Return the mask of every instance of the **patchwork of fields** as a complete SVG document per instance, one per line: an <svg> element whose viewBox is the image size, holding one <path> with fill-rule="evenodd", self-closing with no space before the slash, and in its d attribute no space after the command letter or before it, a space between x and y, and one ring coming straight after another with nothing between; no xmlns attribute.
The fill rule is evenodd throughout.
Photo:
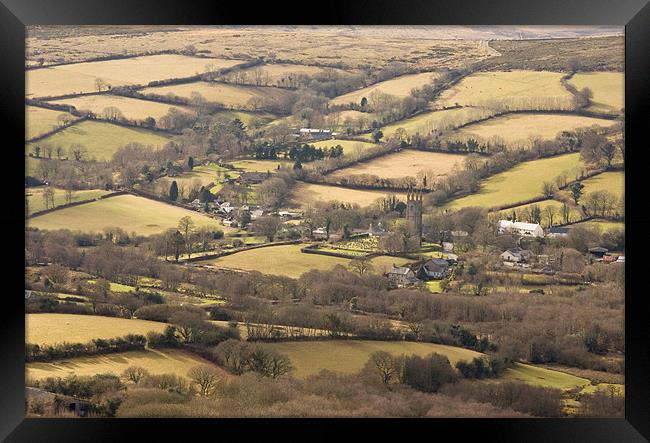
<svg viewBox="0 0 650 443"><path fill-rule="evenodd" d="M351 103L359 104L363 97L370 99L371 93L378 92L404 98L409 95L412 89L421 87L430 83L433 79L437 77L437 73L427 72L422 73L399 76L392 79L377 83L367 87L336 97L330 100L330 105L345 105Z"/></svg>
<svg viewBox="0 0 650 443"><path fill-rule="evenodd" d="M201 262L200 264L213 265L218 267L260 272L264 274L281 275L293 278L297 278L304 273L312 269L327 270L337 265L347 266L351 260L348 259L317 254L303 253L299 250L306 245L284 245L261 248L245 251L222 257ZM382 273L393 264L401 265L410 261L402 258L380 256L372 259L375 273Z"/></svg>
<svg viewBox="0 0 650 443"><path fill-rule="evenodd" d="M337 179L343 179L352 175L369 174L378 176L382 178L397 178L410 176L414 177L424 173L429 180L446 175L455 169L460 169L465 159L464 155L444 153L419 151L408 149L399 152L385 155L372 160L356 164L336 171L328 176Z"/></svg>
<svg viewBox="0 0 650 443"><path fill-rule="evenodd" d="M190 83L148 88L142 90L141 92L145 94L165 95L172 94L176 96L188 99L192 98L192 94L198 94L208 102L220 104L229 107L243 109L256 109L263 100L280 100L288 96L290 92L281 88L267 87L243 86L222 83L218 83L196 82L198 83Z"/></svg>
<svg viewBox="0 0 650 443"><path fill-rule="evenodd" d="M166 144L169 140L166 135L138 128L125 127L109 123L87 120L69 127L60 132L34 143L26 144L26 153L34 153L34 146L41 146L50 145L55 147L59 146L63 148L67 157L72 158L69 152L69 148L76 143L86 148L88 159L110 160L115 152L120 148L130 143L138 143L159 148ZM41 151L41 156L45 155Z"/></svg>
<svg viewBox="0 0 650 443"><path fill-rule="evenodd" d="M206 65L211 65L217 68L226 68L240 64L241 60L212 59L170 54L164 54L113 60L92 62L85 62L40 69L29 70L26 74L27 97L50 97L76 93L85 93L97 91L95 82L99 78L111 87L136 84L147 84L152 81L193 76L205 72Z"/></svg>
<svg viewBox="0 0 650 443"><path fill-rule="evenodd" d="M376 203L377 201L393 195L405 200L405 193L401 192L377 190L364 190L347 188L335 186L307 183L297 183L292 190L292 199L295 204L304 207L311 205L317 202L326 202L335 201L362 206L368 206Z"/></svg>
<svg viewBox="0 0 650 443"><path fill-rule="evenodd" d="M492 176L483 181L478 193L469 195L452 201L444 206L449 209L459 209L472 206L490 208L525 201L542 195L542 184L546 181L553 181L556 176L566 173L569 178L573 178L575 174L584 168L579 152L554 157L521 163L509 170Z"/></svg>
<svg viewBox="0 0 650 443"><path fill-rule="evenodd" d="M108 227L120 227L128 233L135 232L141 235L148 235L160 233L170 228L177 226L180 219L185 216L190 216L197 227L206 226L228 232L233 230L221 225L218 220L210 218L199 213L153 200L131 195L123 195L59 210L29 219L29 226L44 230L65 229L72 229L87 232L99 232Z"/></svg>
<svg viewBox="0 0 650 443"><path fill-rule="evenodd" d="M579 128L585 128L594 126L601 127L609 127L615 123L610 120L580 116L572 114L508 114L466 126L459 130L450 136L472 137L480 139L497 139L509 143L519 143L525 145L530 144L532 138L538 137L542 139L554 139L561 131L572 131Z"/></svg>
<svg viewBox="0 0 650 443"><path fill-rule="evenodd" d="M89 111L101 117L105 109L110 107L116 108L121 112L123 116L130 120L145 120L148 116L158 120L169 112L173 108L187 112L190 109L179 106L174 106L162 103L126 97L104 94L100 95L89 95L54 101L58 104L72 105L79 111Z"/></svg>

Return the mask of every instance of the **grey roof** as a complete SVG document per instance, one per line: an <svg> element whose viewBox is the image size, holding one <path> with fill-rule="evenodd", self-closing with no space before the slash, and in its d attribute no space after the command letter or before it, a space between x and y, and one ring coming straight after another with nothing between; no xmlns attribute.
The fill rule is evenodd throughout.
<svg viewBox="0 0 650 443"><path fill-rule="evenodd" d="M393 267L389 273L389 274L393 274L406 275L411 271L411 269L407 267L397 267L393 266Z"/></svg>
<svg viewBox="0 0 650 443"><path fill-rule="evenodd" d="M551 227L548 232L551 233L564 234L569 233L571 228L565 227Z"/></svg>

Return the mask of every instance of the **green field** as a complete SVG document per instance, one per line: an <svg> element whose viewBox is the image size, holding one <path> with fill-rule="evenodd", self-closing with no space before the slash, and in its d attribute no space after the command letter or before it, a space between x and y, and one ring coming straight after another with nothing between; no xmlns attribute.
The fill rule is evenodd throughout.
<svg viewBox="0 0 650 443"><path fill-rule="evenodd" d="M312 269L327 270L337 265L347 266L350 260L342 258L316 254L301 253L300 249L306 245L286 245L267 247L244 251L211 260L201 261L201 264L212 265L217 267L250 271L258 271L264 274L281 275L293 278L297 278L304 273ZM400 265L410 261L404 258L380 256L372 259L375 273L380 273L390 268L393 263Z"/></svg>
<svg viewBox="0 0 650 443"><path fill-rule="evenodd" d="M151 101L133 98L103 94L101 95L92 95L80 96L56 101L57 104L73 105L79 111L89 111L101 117L105 109L109 107L116 107L128 120L143 120L148 117L152 117L157 121L169 112L173 108L187 112L191 110L189 108Z"/></svg>
<svg viewBox="0 0 650 443"><path fill-rule="evenodd" d="M520 206L497 212L503 218L512 216L514 210L517 215L517 220L524 221L526 218L521 216L525 211L529 211L531 207L537 205L541 211L541 224L544 228L549 226L550 219L546 210L548 207L552 207L555 212L553 216L553 224L556 225L564 222L562 214L562 202L555 200L546 200L538 202ZM568 204L569 208L569 222L581 220L581 215L579 209L572 205Z"/></svg>
<svg viewBox="0 0 650 443"><path fill-rule="evenodd" d="M161 185L164 189L168 189L172 182L176 181L178 186L189 188L195 182L200 184L200 186L206 186L211 192L215 193L219 191L223 185L220 183L224 178L226 173L233 177L240 174L212 163L207 165L196 166L190 171L185 172L179 176L171 177L162 177L155 182Z"/></svg>
<svg viewBox="0 0 650 443"><path fill-rule="evenodd" d="M330 100L330 105L346 105L350 103L359 104L362 98L365 97L369 100L372 93L377 91L383 93L403 98L409 95L412 89L421 87L431 82L434 78L438 76L436 73L428 72L413 74L400 76L381 82L372 85L334 98Z"/></svg>
<svg viewBox="0 0 650 443"><path fill-rule="evenodd" d="M457 127L463 124L493 115L491 111L483 109L465 107L426 112L420 114L414 117L398 121L381 128L384 139L390 138L399 128L403 128L409 135L419 134L423 136L428 135L435 130L439 131ZM367 134L363 136L370 139L371 134Z"/></svg>
<svg viewBox="0 0 650 443"><path fill-rule="evenodd" d="M259 120L264 123L267 123L277 118L274 114L263 112L258 112L236 111L218 111L211 115L217 116L221 116L232 120L236 118L242 121L245 125L249 126L253 120Z"/></svg>
<svg viewBox="0 0 650 443"><path fill-rule="evenodd" d="M569 114L562 115L558 114L511 114L497 117L478 123L469 125L457 131L451 136L470 137L481 139L497 139L509 143L517 143L524 146L530 145L532 137L538 137L542 139L554 139L561 131L572 131L576 129L594 126L601 127L613 126L613 122L609 120L581 116Z"/></svg>
<svg viewBox="0 0 650 443"><path fill-rule="evenodd" d="M378 146L373 143L354 140L339 140L334 139L330 140L325 140L316 142L310 144L319 148L330 148L339 145L343 147L344 152L344 156L354 156L358 158L362 152L370 148Z"/></svg>
<svg viewBox="0 0 650 443"><path fill-rule="evenodd" d="M150 331L162 332L167 325L163 323L143 320L88 315L45 313L26 314L26 342L40 345L66 342L71 343L85 343L97 338L105 339L125 336L129 334L138 334L145 335Z"/></svg>
<svg viewBox="0 0 650 443"><path fill-rule="evenodd" d="M146 198L130 195L119 196L59 210L29 219L29 226L45 230L66 229L88 232L99 232L108 227L119 227L130 233L135 232L141 235L149 235L159 233L178 225L178 221L185 216L190 216L197 227L207 226L228 232L233 230L223 226L218 221L199 213Z"/></svg>
<svg viewBox="0 0 650 443"><path fill-rule="evenodd" d="M463 348L429 343L394 341L343 340L329 341L289 342L271 343L267 345L288 356L296 369L294 375L300 379L316 373L323 369L347 373L355 373L362 369L371 354L377 351L385 351L395 355L407 354L424 356L435 352L446 356L453 366L459 359L470 360L482 354Z"/></svg>
<svg viewBox="0 0 650 443"><path fill-rule="evenodd" d="M577 88L580 89L587 87L593 92L592 102L588 109L596 112L619 113L624 106L624 73L620 72L591 72L587 73L576 73L569 82Z"/></svg>
<svg viewBox="0 0 650 443"><path fill-rule="evenodd" d="M51 362L35 362L26 364L26 374L28 378L35 379L50 377L65 377L69 375L86 376L91 376L102 373L110 373L120 376L127 367L136 366L144 368L151 374L173 373L182 377L186 377L189 370L193 367L199 365L214 365L205 359L184 350L170 349L159 350L155 349L148 349L144 351L136 351L87 357L81 357ZM222 371L222 378L228 377L226 371Z"/></svg>
<svg viewBox="0 0 650 443"><path fill-rule="evenodd" d="M455 210L472 206L490 208L524 201L542 195L542 186L545 181L553 181L555 177L564 172L568 174L568 178L573 178L578 171L582 169L583 165L578 152L559 156L520 163L511 169L487 178L482 184L478 193L454 200L445 205L446 208Z"/></svg>
<svg viewBox="0 0 650 443"><path fill-rule="evenodd" d="M26 72L26 83L27 97L49 97L77 93L84 93L97 91L95 81L99 78L112 87L133 84L147 84L151 81L187 77L205 72L205 67L210 64L218 68L224 68L233 66L242 62L241 60L232 60L194 57L172 54L155 55L103 61L77 63L47 68L30 70Z"/></svg>
<svg viewBox="0 0 650 443"><path fill-rule="evenodd" d="M58 127L58 116L65 115L71 120L78 118L65 112L32 106L25 106L25 113L26 124L25 129L25 138L30 139L50 131Z"/></svg>
<svg viewBox="0 0 650 443"><path fill-rule="evenodd" d="M250 159L246 159L244 160L238 160L230 162L233 167L244 170L246 172L273 172L278 169L278 165L290 167L294 165L294 161L289 159L264 160Z"/></svg>
<svg viewBox="0 0 650 443"><path fill-rule="evenodd" d="M595 219L570 225L569 227L577 227L596 228L602 233L612 230L616 229L625 231L625 222L616 222L607 220Z"/></svg>
<svg viewBox="0 0 650 443"><path fill-rule="evenodd" d="M43 156L43 147L48 144L54 147L59 146L64 147L65 157L74 158L69 152L70 145L81 144L86 148L88 159L109 160L118 149L130 143L138 143L160 148L169 141L167 137L158 133L138 128L129 128L108 123L93 121L84 121L37 142L27 144L26 149L27 153L34 153L34 145L41 146L41 156Z"/></svg>
<svg viewBox="0 0 650 443"><path fill-rule="evenodd" d="M605 190L610 192L620 198L624 195L625 175L623 171L610 171L595 176L582 181L584 186L583 195L586 195L592 192Z"/></svg>
<svg viewBox="0 0 650 443"><path fill-rule="evenodd" d="M574 109L573 96L560 82L561 77L566 74L559 72L514 70L505 72L478 72L470 75L442 93L436 102L439 106L449 106L457 104L464 106L478 106L492 108L499 108L502 103L507 103L511 109L545 109L570 110Z"/></svg>
<svg viewBox="0 0 650 443"><path fill-rule="evenodd" d="M47 187L41 186L43 187L29 188L25 189L28 208L28 214L30 215L36 212L41 211L46 209L43 197L43 193ZM110 193L110 191L94 189L92 190L77 190L73 191L71 201L74 202L93 200L103 195ZM54 205L57 207L67 203L66 200L65 189L54 188Z"/></svg>
<svg viewBox="0 0 650 443"><path fill-rule="evenodd" d="M591 384L590 380L562 372L525 364L516 363L514 367L507 369L503 379L520 381L537 386L566 390L577 387L581 387Z"/></svg>
<svg viewBox="0 0 650 443"><path fill-rule="evenodd" d="M172 94L184 98L191 98L193 93L198 93L208 102L221 104L229 108L244 109L257 109L255 101L266 100L276 101L286 98L290 93L286 90L277 88L231 85L233 84L199 82L194 83L190 83L148 88L140 91L145 94L165 95Z"/></svg>

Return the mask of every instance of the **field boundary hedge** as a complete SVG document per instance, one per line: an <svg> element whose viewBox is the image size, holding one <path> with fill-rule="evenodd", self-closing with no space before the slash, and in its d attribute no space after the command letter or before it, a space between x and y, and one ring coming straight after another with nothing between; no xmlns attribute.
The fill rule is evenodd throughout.
<svg viewBox="0 0 650 443"><path fill-rule="evenodd" d="M181 259L180 261L189 263L204 260L223 257L224 256L232 255L237 253L266 247L281 246L286 245L299 244L303 242L302 240L291 240L289 241L276 242L270 243L266 243L258 245L247 246L226 251L222 251L214 254L209 254L188 259Z"/></svg>
<svg viewBox="0 0 650 443"><path fill-rule="evenodd" d="M113 197L126 194L129 192L121 190L123 191L118 191L94 198L85 200L68 203L51 208L35 212L28 216L27 218L32 218L50 213L59 210L80 205Z"/></svg>
<svg viewBox="0 0 650 443"><path fill-rule="evenodd" d="M99 355L117 353L131 351L141 351L145 349L146 341L146 337L139 334L128 334L124 336L106 339L94 339L85 343L71 343L65 342L48 345L26 344L25 357L25 362L45 362L54 360Z"/></svg>
<svg viewBox="0 0 650 443"><path fill-rule="evenodd" d="M25 140L26 143L34 143L44 139L62 131L68 128L84 121L88 120L88 116L83 116L76 119L64 125L59 126L49 131L34 137Z"/></svg>

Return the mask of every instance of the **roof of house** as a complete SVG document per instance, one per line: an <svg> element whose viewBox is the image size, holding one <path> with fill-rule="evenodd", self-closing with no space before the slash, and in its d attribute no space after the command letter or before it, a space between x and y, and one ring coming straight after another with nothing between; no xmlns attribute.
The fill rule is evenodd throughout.
<svg viewBox="0 0 650 443"><path fill-rule="evenodd" d="M518 247L514 247L509 249L503 252L505 253L502 254L509 253L516 256L526 255L530 255L532 251L521 249L523 248Z"/></svg>
<svg viewBox="0 0 650 443"><path fill-rule="evenodd" d="M449 266L449 262L447 260L440 258L435 258L428 260L425 264L425 266L432 265L447 267Z"/></svg>
<svg viewBox="0 0 650 443"><path fill-rule="evenodd" d="M499 220L499 228L511 228L527 230L534 230L541 226L537 223L515 222L508 220Z"/></svg>
<svg viewBox="0 0 650 443"><path fill-rule="evenodd" d="M407 275L410 271L411 273L411 269L407 267L397 267L393 265L392 269L389 271L389 275L390 274Z"/></svg>
<svg viewBox="0 0 650 443"><path fill-rule="evenodd" d="M589 252L604 253L608 252L608 250L607 248L599 247L591 247L593 248L589 248Z"/></svg>
<svg viewBox="0 0 650 443"><path fill-rule="evenodd" d="M569 233L571 228L565 227L551 227L548 232L550 233L561 234L565 234Z"/></svg>

